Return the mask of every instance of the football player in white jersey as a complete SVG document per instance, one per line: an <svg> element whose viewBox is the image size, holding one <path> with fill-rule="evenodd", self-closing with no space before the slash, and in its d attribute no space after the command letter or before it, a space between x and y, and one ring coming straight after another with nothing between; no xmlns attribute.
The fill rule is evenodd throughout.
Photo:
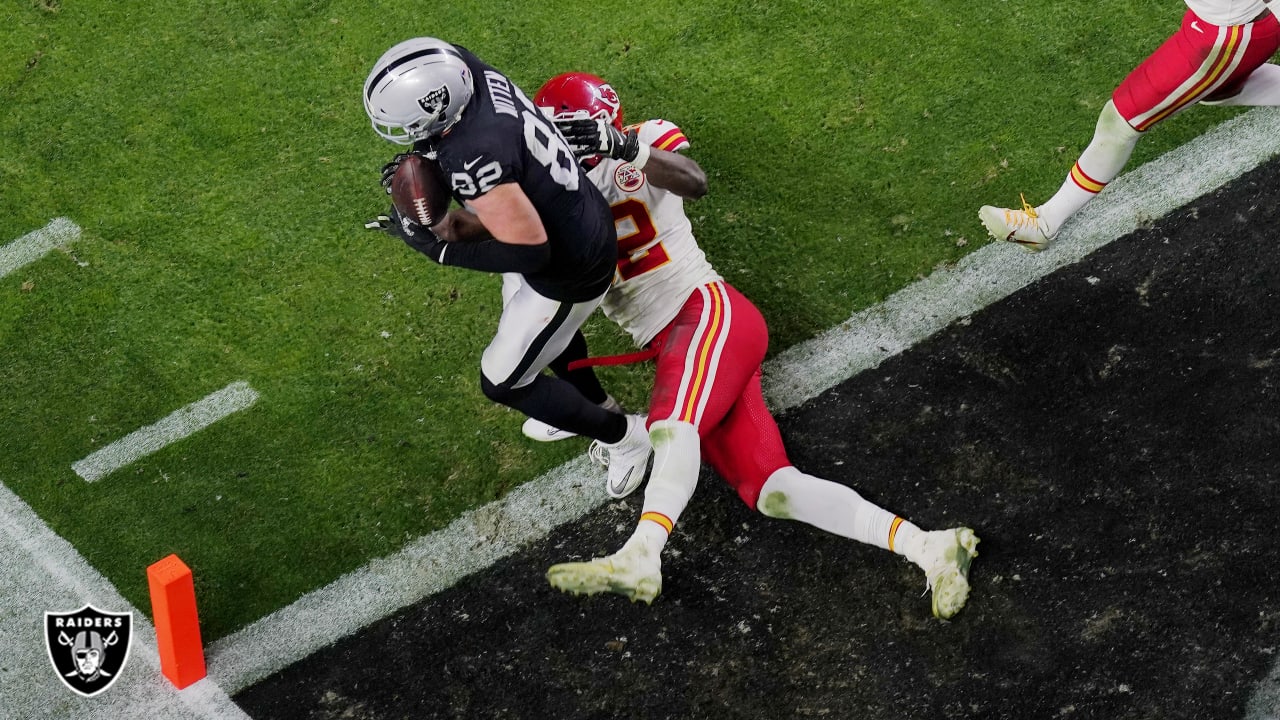
<svg viewBox="0 0 1280 720"><path fill-rule="evenodd" d="M1041 251L1051 243L1063 223L1119 175L1142 134L1157 123L1197 103L1248 106L1280 105L1280 66L1266 62L1280 45L1280 24L1263 0L1185 0L1188 7L1180 28L1125 78L1102 109L1093 137L1056 194L1044 204L1034 207L1023 199L1021 209L984 206L979 211L980 220L994 238L1019 244L1030 251Z"/></svg>
<svg viewBox="0 0 1280 720"><path fill-rule="evenodd" d="M549 80L535 96L534 103L551 116L610 205L617 228L619 257L614 281L602 304L603 310L656 358L656 374L647 423L655 456L638 523L633 535L614 556L554 565L547 574L553 587L579 594L615 593L650 603L661 591L661 551L693 492L703 459L753 508L770 517L792 519L903 555L925 571L935 616L948 619L963 607L969 594L968 570L979 540L968 527L928 532L864 499L851 488L800 472L787 458L775 420L766 408L761 389L761 366L767 347L767 327L757 308L714 270L695 240L683 203L706 194L706 176L695 161L679 153L690 145L681 128L661 119L623 127L621 105L614 89L598 76L571 72ZM618 498L634 490L641 478L609 490Z"/></svg>

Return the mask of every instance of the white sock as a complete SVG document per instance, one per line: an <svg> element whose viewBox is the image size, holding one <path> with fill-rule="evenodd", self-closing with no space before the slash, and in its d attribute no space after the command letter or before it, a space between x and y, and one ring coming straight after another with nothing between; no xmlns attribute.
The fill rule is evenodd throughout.
<svg viewBox="0 0 1280 720"><path fill-rule="evenodd" d="M1224 99L1213 101L1200 101L1204 104L1220 106L1275 106L1280 105L1280 66L1266 62L1248 76L1240 91L1235 95Z"/></svg>
<svg viewBox="0 0 1280 720"><path fill-rule="evenodd" d="M1053 236L1065 220L1078 211L1119 174L1129 159L1138 140L1143 135L1130 126L1119 113L1109 100L1100 113L1092 141L1078 159L1059 190L1051 199L1036 209L1048 235Z"/></svg>
<svg viewBox="0 0 1280 720"><path fill-rule="evenodd" d="M700 468L700 440L695 426L689 423L671 420L662 420L651 424L649 430L650 440L654 448L653 468L645 490L642 512L632 539L643 542L647 547L659 551L664 547L675 523L687 505L696 487Z"/></svg>
<svg viewBox="0 0 1280 720"><path fill-rule="evenodd" d="M774 472L763 485L757 505L760 512L770 517L798 520L826 531L900 554L913 538L922 532L919 527L866 500L851 488L803 473L791 465Z"/></svg>

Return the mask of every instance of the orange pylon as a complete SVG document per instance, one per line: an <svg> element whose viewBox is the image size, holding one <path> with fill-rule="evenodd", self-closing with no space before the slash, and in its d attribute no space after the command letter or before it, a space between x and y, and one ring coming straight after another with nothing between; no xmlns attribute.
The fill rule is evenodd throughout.
<svg viewBox="0 0 1280 720"><path fill-rule="evenodd" d="M159 655L162 673L180 690L201 679L207 674L196 606L192 572L178 556L171 554L148 567L147 572Z"/></svg>

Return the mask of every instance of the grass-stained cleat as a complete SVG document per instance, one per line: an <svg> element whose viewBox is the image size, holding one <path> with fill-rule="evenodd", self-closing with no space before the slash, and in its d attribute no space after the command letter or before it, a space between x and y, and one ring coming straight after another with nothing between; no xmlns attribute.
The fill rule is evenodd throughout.
<svg viewBox="0 0 1280 720"><path fill-rule="evenodd" d="M972 559L978 555L976 547L980 540L972 529L962 527L921 533L903 553L925 571L928 587L932 592L932 609L934 616L940 619L950 619L964 607L970 592L968 575Z"/></svg>
<svg viewBox="0 0 1280 720"><path fill-rule="evenodd" d="M662 583L660 559L657 553L647 552L641 543L625 545L618 553L584 562L573 562L554 565L547 571L547 578L551 585L559 590L577 595L593 595L607 592L624 596L634 602L638 600L650 605L661 592Z"/></svg>

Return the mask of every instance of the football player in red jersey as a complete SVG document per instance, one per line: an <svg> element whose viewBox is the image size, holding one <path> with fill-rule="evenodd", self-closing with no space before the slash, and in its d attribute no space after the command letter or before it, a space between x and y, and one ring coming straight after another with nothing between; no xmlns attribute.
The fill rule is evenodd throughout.
<svg viewBox="0 0 1280 720"><path fill-rule="evenodd" d="M983 206L978 215L993 238L1014 242L1031 251L1042 251L1052 242L1062 224L1119 175L1143 133L1157 123L1197 103L1220 105L1261 106L1280 105L1280 66L1265 62L1280 46L1280 25L1264 0L1185 0L1188 7L1180 28L1123 80L1101 111L1092 140L1073 167L1057 193L1047 202L1035 208L1023 199L1021 210Z"/></svg>
<svg viewBox="0 0 1280 720"><path fill-rule="evenodd" d="M851 488L801 472L789 462L775 420L766 408L761 389L761 365L767 349L767 327L757 308L714 270L695 240L683 203L707 193L705 174L695 161L679 153L690 145L679 126L657 119L624 127L617 92L601 78L583 73L569 73L549 80L535 96L534 103L553 118L611 207L619 238L616 276L601 308L643 347L655 353L656 375L647 422L655 456L637 528L617 554L589 561L558 564L548 570L549 583L564 591L590 594L612 592L649 603L661 592L661 552L695 488L703 459L736 490L746 505L772 517L800 520L830 532L902 554L925 570L935 616L948 619L963 607L969 594L968 570L978 539L968 527L929 532L865 500ZM609 490L618 498L635 490L640 478Z"/></svg>

